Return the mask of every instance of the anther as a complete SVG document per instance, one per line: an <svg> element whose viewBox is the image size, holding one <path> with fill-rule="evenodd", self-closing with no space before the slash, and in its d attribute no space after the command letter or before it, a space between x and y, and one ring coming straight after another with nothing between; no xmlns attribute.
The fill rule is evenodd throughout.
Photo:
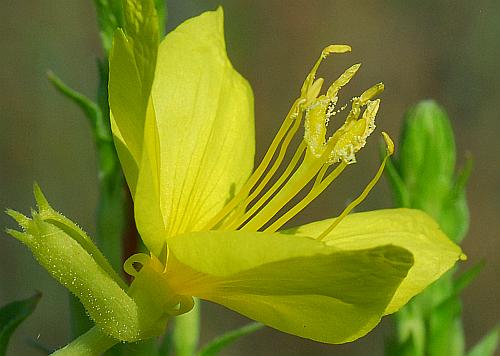
<svg viewBox="0 0 500 356"><path fill-rule="evenodd" d="M349 83L349 82L354 76L360 68L361 64L355 64L346 70L338 79L333 82L327 91L326 97L335 97L340 89L344 86Z"/></svg>
<svg viewBox="0 0 500 356"><path fill-rule="evenodd" d="M347 45L330 45L324 48L320 56L308 75L305 80L301 89L301 97L306 97L307 93L309 89L313 83L316 77L317 71L322 61L329 55L333 53L337 53L339 54L349 52L351 51L351 47Z"/></svg>

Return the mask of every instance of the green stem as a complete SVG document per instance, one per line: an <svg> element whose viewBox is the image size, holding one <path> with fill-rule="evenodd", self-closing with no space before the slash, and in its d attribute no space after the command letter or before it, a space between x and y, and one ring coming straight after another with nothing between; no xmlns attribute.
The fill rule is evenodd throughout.
<svg viewBox="0 0 500 356"><path fill-rule="evenodd" d="M97 234L96 238L101 249L113 268L121 276L123 276L122 269L123 260L122 251L122 239L124 234L126 217L125 206L126 202L126 190L125 183L114 148L113 142L98 144L99 172L99 200L97 214Z"/></svg>
<svg viewBox="0 0 500 356"><path fill-rule="evenodd" d="M198 346L200 329L200 301L196 299L194 308L188 313L176 317L175 322L175 326L173 334L173 339L176 356L191 356L195 355Z"/></svg>
<svg viewBox="0 0 500 356"><path fill-rule="evenodd" d="M123 251L123 241L128 210L126 197L128 192L112 138L109 116L109 107L107 95L108 71L107 65L101 64L99 68L100 79L99 83L98 98L99 115L97 115L94 130L97 155L99 184L98 182L99 198L96 220L97 229L96 242L115 271L122 277ZM72 322L72 334L76 337L87 331L92 325L82 305L71 296L70 303L70 310Z"/></svg>
<svg viewBox="0 0 500 356"><path fill-rule="evenodd" d="M97 327L94 327L61 349L54 352L52 355L57 356L96 356L100 355L119 342L115 339L105 334Z"/></svg>
<svg viewBox="0 0 500 356"><path fill-rule="evenodd" d="M113 268L121 275L123 260L122 252L123 250L123 239L128 210L126 206L127 202L127 189L112 137L109 114L108 89L108 80L109 72L107 64L100 63L99 68L99 79L98 100L97 102L101 112L100 119L96 124L96 143L98 162L99 192L99 204L97 212L97 240L104 254L108 259Z"/></svg>

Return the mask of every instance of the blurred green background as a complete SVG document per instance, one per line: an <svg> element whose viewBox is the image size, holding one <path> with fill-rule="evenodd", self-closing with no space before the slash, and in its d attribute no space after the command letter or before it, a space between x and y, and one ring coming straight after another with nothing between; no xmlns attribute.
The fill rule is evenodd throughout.
<svg viewBox="0 0 500 356"><path fill-rule="evenodd" d="M487 264L480 276L464 294L464 322L468 345L472 345L499 320L500 283L498 278L500 241L500 138L500 0L423 0L239 1L223 1L229 54L235 66L252 84L256 100L257 158L262 156L274 133L298 92L302 81L323 47L331 43L347 43L353 46L353 54L330 58L321 69L321 75L332 80L350 64L363 62L362 69L345 93L347 98L382 80L386 86L377 125L397 138L404 110L419 100L433 97L447 109L456 133L459 161L463 163L466 150L475 156L475 165L468 191L471 214L471 228L463 246L470 260L464 266L486 259ZM56 92L46 79L46 70L53 70L72 86L93 98L97 80L96 57L102 56L92 0L52 0L24 1L2 0L0 4L0 51L0 210L10 207L26 212L33 203L31 188L33 180L38 181L55 207L92 234L95 229L94 214L97 198L94 149L87 122L79 110ZM15 334L10 351L12 355L38 355L28 344L34 340L49 347L60 346L68 341L68 295L32 258L29 251L2 231L0 238L0 304L31 295L38 289L44 294L37 310ZM390 333L390 322L387 318L375 331L355 343L338 346L323 345L266 329L244 339L225 351L225 355L245 354L272 355L383 355L383 338ZM378 167L377 137L373 137L359 156L359 162L328 192L301 214L298 223L336 215L348 201L359 193ZM218 306L204 304L202 341L243 323L245 319ZM215 9L216 1L170 0L168 29L206 9ZM386 182L381 182L358 210L391 207L391 197ZM3 213L0 217L0 228L13 225Z"/></svg>

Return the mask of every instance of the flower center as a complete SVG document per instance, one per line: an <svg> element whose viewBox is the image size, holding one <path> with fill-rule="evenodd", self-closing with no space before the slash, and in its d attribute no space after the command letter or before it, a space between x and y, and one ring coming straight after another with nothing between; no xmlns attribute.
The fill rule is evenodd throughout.
<svg viewBox="0 0 500 356"><path fill-rule="evenodd" d="M351 48L345 45L332 45L325 48L305 80L299 97L294 103L263 159L252 175L238 193L207 225L204 229L260 231L275 232L302 210L332 183L348 165L356 162L355 154L366 144L366 140L375 128L375 119L381 100L371 100L384 90L383 83L376 84L351 100L351 108L342 126L328 137L328 126L333 117L344 110L346 105L337 110L338 93L354 76L359 68L359 64L351 66L336 80L330 85L325 94L319 95L324 82L323 78L315 78L320 64L329 54L350 52ZM388 135L383 133L387 148L387 155L375 176L359 197L350 204L327 230L317 238L322 239L356 206L365 198L381 176L387 159L393 153L394 147ZM304 135L294 154L285 165L286 154L301 125L304 121ZM290 209L280 215L280 211L311 183L312 186L302 199ZM280 167L283 171L279 177L275 177Z"/></svg>

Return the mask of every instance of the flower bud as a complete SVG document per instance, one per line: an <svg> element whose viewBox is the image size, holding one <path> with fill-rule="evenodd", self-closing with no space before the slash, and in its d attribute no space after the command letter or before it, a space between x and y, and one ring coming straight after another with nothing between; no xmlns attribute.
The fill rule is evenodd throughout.
<svg viewBox="0 0 500 356"><path fill-rule="evenodd" d="M433 216L440 224L442 229L455 241L460 241L468 228L468 211L465 196L465 185L470 169L470 163L458 177L455 174L455 166L456 154L454 136L447 114L435 101L427 100L419 103L410 109L405 116L403 129L399 147L399 154L388 169L388 173L397 199L400 206L415 208L423 210Z"/></svg>
<svg viewBox="0 0 500 356"><path fill-rule="evenodd" d="M121 282L87 235L72 222L52 209L38 187L35 185L35 196L37 200L39 211L33 211L30 218L12 210L6 211L21 227L23 231L7 230L9 234L19 240L29 248L39 263L57 280L77 297L84 306L88 314L105 333L119 340L136 340L140 332L137 326L137 305L124 289L125 284Z"/></svg>
<svg viewBox="0 0 500 356"><path fill-rule="evenodd" d="M104 333L119 341L133 342L160 335L164 331L168 318L189 311L193 306L193 298L176 295L172 292L164 278L164 266L156 260L142 254L132 256L125 265L125 270L135 278L130 287L125 284L112 268L106 259L82 229L51 207L38 186L34 185L34 192L39 211L32 211L31 218L13 210L6 211L19 225L23 231L8 229L7 232L27 246L41 265L57 280L77 297L85 308L89 316ZM140 270L135 270L135 263L141 266Z"/></svg>

